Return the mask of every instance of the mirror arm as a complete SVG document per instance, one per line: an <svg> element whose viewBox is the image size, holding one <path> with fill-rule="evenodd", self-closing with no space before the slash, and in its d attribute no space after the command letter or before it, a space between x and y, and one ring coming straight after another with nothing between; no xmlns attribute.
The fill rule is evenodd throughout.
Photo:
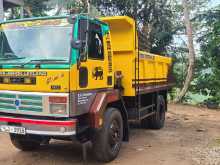
<svg viewBox="0 0 220 165"><path fill-rule="evenodd" d="M80 56L79 54L79 57L77 59L77 69L79 70L81 65Z"/></svg>

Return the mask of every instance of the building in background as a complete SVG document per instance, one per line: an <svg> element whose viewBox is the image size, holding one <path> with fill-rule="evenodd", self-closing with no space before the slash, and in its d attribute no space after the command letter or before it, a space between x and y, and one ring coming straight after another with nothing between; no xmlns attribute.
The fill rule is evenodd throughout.
<svg viewBox="0 0 220 165"><path fill-rule="evenodd" d="M24 4L23 0L0 0L0 21L3 21L5 17L4 11L5 11L9 8L20 7L20 14L21 18L23 17L24 13Z"/></svg>

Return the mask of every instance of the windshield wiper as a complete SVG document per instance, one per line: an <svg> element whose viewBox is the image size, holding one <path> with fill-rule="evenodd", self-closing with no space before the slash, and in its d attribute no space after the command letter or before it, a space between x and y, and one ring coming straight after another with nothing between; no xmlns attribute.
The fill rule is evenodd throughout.
<svg viewBox="0 0 220 165"><path fill-rule="evenodd" d="M4 53L4 54L1 58L0 56L0 60L3 60L8 61L12 60L25 59L25 57L19 57L15 55L15 54L11 52L6 52L8 53Z"/></svg>
<svg viewBox="0 0 220 165"><path fill-rule="evenodd" d="M25 57L12 57L10 58L0 58L0 60L8 61L13 60L25 59Z"/></svg>
<svg viewBox="0 0 220 165"><path fill-rule="evenodd" d="M3 56L6 57L10 57L8 58L12 57L17 58L19 57L17 56L12 52L5 52Z"/></svg>

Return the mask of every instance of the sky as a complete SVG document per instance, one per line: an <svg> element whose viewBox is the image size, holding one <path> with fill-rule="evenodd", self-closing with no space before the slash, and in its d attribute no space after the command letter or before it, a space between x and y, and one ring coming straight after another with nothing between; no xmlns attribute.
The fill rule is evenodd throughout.
<svg viewBox="0 0 220 165"><path fill-rule="evenodd" d="M213 7L216 6L220 4L220 0L211 0L211 3Z"/></svg>

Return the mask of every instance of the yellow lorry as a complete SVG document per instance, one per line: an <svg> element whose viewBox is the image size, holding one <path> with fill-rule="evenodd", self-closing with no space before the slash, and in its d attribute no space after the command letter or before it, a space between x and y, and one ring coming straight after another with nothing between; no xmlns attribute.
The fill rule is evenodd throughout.
<svg viewBox="0 0 220 165"><path fill-rule="evenodd" d="M51 139L76 140L81 142L92 141L94 154L98 160L106 162L113 160L117 157L123 141L129 141L129 123L134 122L140 123L143 128L161 129L164 125L167 108L167 92L172 86L170 78L172 58L156 55L141 51L139 47L135 21L127 16L106 17L97 19L82 15L64 17L53 17L26 19L9 21L1 23L0 43L1 47L0 60L0 131L8 133L14 146L24 151L31 151L40 147L42 143Z"/></svg>

